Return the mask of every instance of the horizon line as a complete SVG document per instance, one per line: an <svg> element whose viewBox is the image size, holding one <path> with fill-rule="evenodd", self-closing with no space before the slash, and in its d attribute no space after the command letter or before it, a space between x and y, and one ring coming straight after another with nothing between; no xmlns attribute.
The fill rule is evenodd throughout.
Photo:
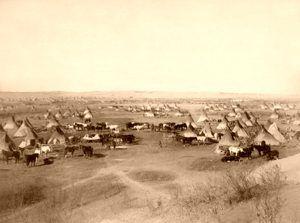
<svg viewBox="0 0 300 223"><path fill-rule="evenodd" d="M292 96L299 95L300 97L300 93L283 93L257 92L240 92L220 91L199 91L173 90L100 90L80 91L67 91L59 90L39 91L18 91L0 90L0 93L95 93L99 92L104 93L112 92L119 93L123 92L142 93L162 92L165 93L200 93L221 94L242 94L263 95L294 95Z"/></svg>
<svg viewBox="0 0 300 223"><path fill-rule="evenodd" d="M110 93L121 94L122 92L138 94L141 93L149 94L154 93L167 93L188 94L193 94L191 93L198 94L208 94L207 97L212 97L214 98L218 96L216 95L234 95L242 97L243 96L261 97L266 96L264 97L279 98L286 98L284 99L292 98L294 99L299 97L300 99L300 94L294 93L295 94L273 93L265 93L239 92L209 91L178 91L156 90L143 90L145 91L139 90L106 90L84 91L63 91L59 90L47 91L1 91L0 89L0 94L22 94L20 93L27 94L65 94L79 94L106 93ZM180 96L181 95L174 95L174 98L179 98L184 97L184 95ZM199 98L196 94L194 98ZM143 97L147 98L147 94Z"/></svg>

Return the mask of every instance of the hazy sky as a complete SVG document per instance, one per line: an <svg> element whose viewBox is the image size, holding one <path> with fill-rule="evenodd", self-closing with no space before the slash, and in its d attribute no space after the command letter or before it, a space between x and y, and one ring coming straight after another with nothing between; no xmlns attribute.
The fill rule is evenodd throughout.
<svg viewBox="0 0 300 223"><path fill-rule="evenodd" d="M142 90L199 91L247 92L264 93L300 93L300 0L149 0L0 0L0 91L47 91L54 90L77 91L112 90Z"/></svg>

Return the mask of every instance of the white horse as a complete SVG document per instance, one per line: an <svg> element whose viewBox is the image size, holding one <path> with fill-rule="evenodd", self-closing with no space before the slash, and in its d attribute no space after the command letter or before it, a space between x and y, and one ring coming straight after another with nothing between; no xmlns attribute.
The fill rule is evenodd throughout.
<svg viewBox="0 0 300 223"><path fill-rule="evenodd" d="M237 156L239 152L243 152L245 150L243 148L234 146L230 146L228 149L230 153L230 155Z"/></svg>
<svg viewBox="0 0 300 223"><path fill-rule="evenodd" d="M36 153L40 155L43 153L46 154L52 151L52 150L51 146L47 145L42 145L38 148L34 150L36 151L33 153Z"/></svg>
<svg viewBox="0 0 300 223"><path fill-rule="evenodd" d="M136 125L132 128L137 130L138 130L138 131L143 129L144 127L144 125Z"/></svg>

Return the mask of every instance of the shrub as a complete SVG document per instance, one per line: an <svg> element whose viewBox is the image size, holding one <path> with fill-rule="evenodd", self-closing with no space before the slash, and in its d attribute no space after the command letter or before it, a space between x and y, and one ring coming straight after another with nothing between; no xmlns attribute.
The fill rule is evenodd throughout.
<svg viewBox="0 0 300 223"><path fill-rule="evenodd" d="M254 210L256 214L257 219L259 223L280 223L281 219L279 215L279 212L283 204L283 201L278 192L278 191L274 192L272 193L274 194L266 194L266 195L256 199L254 203Z"/></svg>
<svg viewBox="0 0 300 223"><path fill-rule="evenodd" d="M43 189L43 184L39 183L39 181L36 181L32 182L16 182L10 183L0 190L0 213L3 213L7 211L16 209L28 206L41 201L46 198L45 197Z"/></svg>
<svg viewBox="0 0 300 223"><path fill-rule="evenodd" d="M126 189L126 186L121 182L117 176L113 175L108 175L93 179L93 181L75 185L63 189L61 186L55 187L46 191L41 188L42 184L34 183L36 184L26 184L26 189L22 190L18 189L18 193L8 193L13 196L9 199L10 206L12 211L15 211L15 209L20 208L17 215L11 215L9 222L6 218L4 222L41 223L52 223L75 222L83 222L83 216L81 220L81 216L85 213L81 211L80 207L97 200L105 200L120 193ZM32 205L29 208L23 209L30 205ZM3 202L0 202L3 206Z"/></svg>
<svg viewBox="0 0 300 223"><path fill-rule="evenodd" d="M220 216L225 213L223 212L235 204L252 200L257 201L257 215L262 223L270 222L271 223L276 223L275 219L282 204L279 194L279 190L283 184L284 180L278 166L273 166L266 169L264 169L259 176L253 175L250 169L243 170L237 168L233 169L229 172L225 172L221 177L212 179L206 184L196 184L180 190L178 188L176 196L173 196L171 209L176 209L175 213L181 220L184 219L190 222L204 221L211 222L220 222ZM262 221L267 218L270 221ZM275 205L271 205L273 201Z"/></svg>

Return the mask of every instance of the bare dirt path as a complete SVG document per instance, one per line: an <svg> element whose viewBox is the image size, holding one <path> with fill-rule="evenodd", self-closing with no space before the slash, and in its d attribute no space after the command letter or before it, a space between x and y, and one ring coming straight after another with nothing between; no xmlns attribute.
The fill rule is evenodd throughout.
<svg viewBox="0 0 300 223"><path fill-rule="evenodd" d="M107 166L108 167L99 169L93 176L86 178L80 180L63 187L64 190L78 185L87 183L92 181L100 177L111 174L117 176L124 185L127 186L136 192L140 195L145 198L152 199L161 199L166 200L170 199L170 195L162 191L157 190L155 189L151 186L144 183L139 182L132 179L123 171L121 169L123 168L115 164L111 164L111 162L108 158L106 161Z"/></svg>

